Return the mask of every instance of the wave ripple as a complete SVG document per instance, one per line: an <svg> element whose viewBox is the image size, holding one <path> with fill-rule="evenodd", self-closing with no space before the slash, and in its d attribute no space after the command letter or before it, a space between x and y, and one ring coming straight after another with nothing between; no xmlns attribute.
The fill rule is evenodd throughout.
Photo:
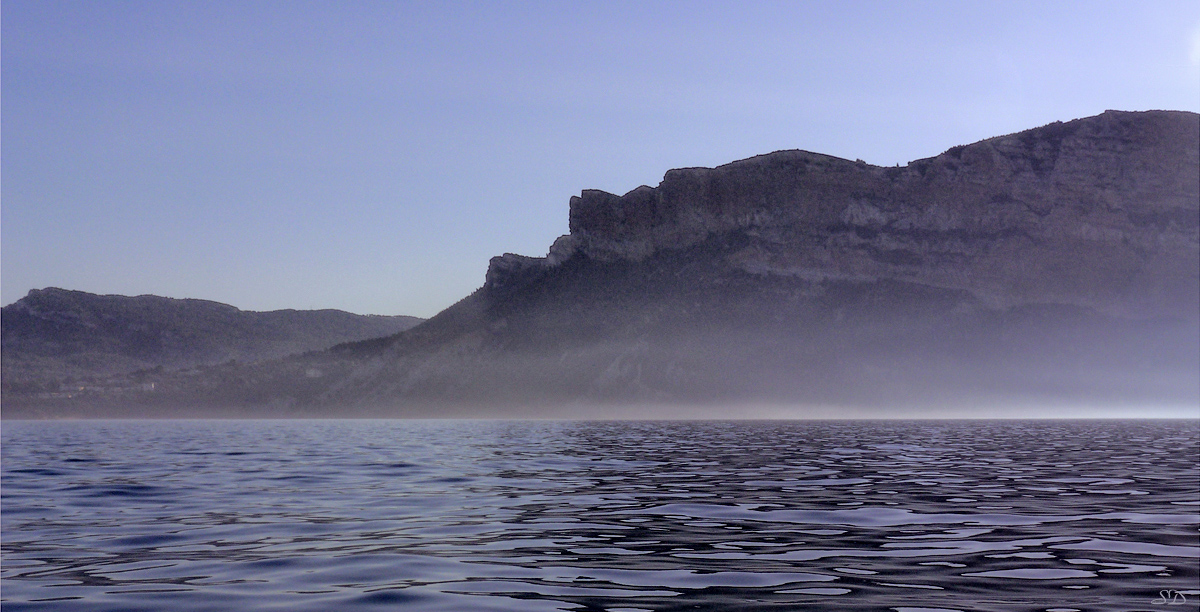
<svg viewBox="0 0 1200 612"><path fill-rule="evenodd" d="M162 422L5 422L2 434L2 596L5 611L74 609L85 602L89 610L634 610L1148 610L1161 593L1200 602L1200 424L1195 421L702 422L342 421L166 421Z"/></svg>

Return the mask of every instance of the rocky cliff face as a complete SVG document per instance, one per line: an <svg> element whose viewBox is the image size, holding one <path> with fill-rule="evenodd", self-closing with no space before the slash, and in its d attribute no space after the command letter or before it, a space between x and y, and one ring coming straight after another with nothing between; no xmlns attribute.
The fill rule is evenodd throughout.
<svg viewBox="0 0 1200 612"><path fill-rule="evenodd" d="M782 151L712 168L669 170L657 188L642 186L622 196L589 189L570 201L570 234L557 241L547 259L496 259L488 278L489 287L501 283L508 272L558 264L577 252L599 261L641 261L660 251L687 248L716 236L739 232L749 239L726 260L751 274L790 276L812 281L891 279L968 292L995 308L1028 303L1058 303L1094 308L1115 315L1140 317L1173 316L1194 312L1200 287L1200 209L1200 124L1193 112L1108 112L1099 116L1051 125L954 148L936 157L915 161L904 167L885 168L803 151Z"/></svg>
<svg viewBox="0 0 1200 612"><path fill-rule="evenodd" d="M214 367L201 377L160 377L154 393L139 398L164 415L190 405L201 415L216 405L234 414L333 415L613 416L602 409L571 413L571 405L708 405L708 416L745 417L737 408L750 402L794 406L793 416L820 405L887 416L941 405L959 416L980 405L1194 405L1200 401L1200 115L1178 112L1109 113L962 146L903 167L884 168L803 151L778 152L720 166L669 171L657 187L640 187L622 196L588 190L570 201L570 234L557 239L545 258L506 254L492 259L483 288L424 323L397 335L258 365Z"/></svg>

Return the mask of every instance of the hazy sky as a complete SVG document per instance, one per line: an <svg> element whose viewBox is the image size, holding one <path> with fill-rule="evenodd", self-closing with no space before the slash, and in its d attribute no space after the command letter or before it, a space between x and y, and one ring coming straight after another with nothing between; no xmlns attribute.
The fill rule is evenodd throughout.
<svg viewBox="0 0 1200 612"><path fill-rule="evenodd" d="M934 155L952 146L1111 109L1200 109L1200 2L668 2L168 2L4 0L2 7L2 225L2 303L9 304L33 288L52 286L96 292L207 298L248 309L337 308L359 313L432 315L481 286L489 258L507 251L540 256L567 227L568 198L588 187L623 193L642 184L656 185L668 168L715 165L775 150L800 148L888 166Z"/></svg>

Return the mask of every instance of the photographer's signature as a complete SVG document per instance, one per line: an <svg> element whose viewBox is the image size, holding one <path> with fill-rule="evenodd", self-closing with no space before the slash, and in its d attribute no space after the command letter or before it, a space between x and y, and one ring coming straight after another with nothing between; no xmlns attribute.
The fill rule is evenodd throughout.
<svg viewBox="0 0 1200 612"><path fill-rule="evenodd" d="M1185 596L1181 591L1173 590L1159 590L1159 597L1150 603L1154 604L1178 605L1186 603L1187 600Z"/></svg>

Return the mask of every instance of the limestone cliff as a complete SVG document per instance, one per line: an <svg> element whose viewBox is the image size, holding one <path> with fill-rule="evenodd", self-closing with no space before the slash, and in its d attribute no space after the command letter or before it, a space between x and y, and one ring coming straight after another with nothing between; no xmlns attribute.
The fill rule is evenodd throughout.
<svg viewBox="0 0 1200 612"><path fill-rule="evenodd" d="M1195 406L1200 400L1200 116L1192 112L1111 112L952 148L943 154L890 169L803 151L781 151L721 166L668 171L658 187L640 187L622 196L591 190L570 201L570 233L556 240L545 258L506 254L492 259L482 288L424 323L397 335L256 365L222 365L192 377L163 375L134 411L173 414L190 405L193 414L300 415L646 416L645 412L570 412L569 406L707 405L707 416L746 417L737 407L754 402L796 407L788 415L802 416L815 405L885 416L915 414L938 405L959 416L986 405ZM129 397L89 412L82 404L33 407L47 414L134 410Z"/></svg>
<svg viewBox="0 0 1200 612"><path fill-rule="evenodd" d="M544 258L507 254L492 259L483 289L380 350L369 369L358 368L315 402L352 398L363 406L422 401L515 403L608 400L682 402L768 401L841 404L956 403L1019 397L1098 402L1192 402L1200 389L1200 115L1184 112L1112 112L961 146L903 167L885 168L803 151L782 151L721 166L668 171L658 187L640 187L622 196L589 189L570 201L570 233L558 239Z"/></svg>
<svg viewBox="0 0 1200 612"><path fill-rule="evenodd" d="M1195 113L1161 111L1137 113L1110 111L1099 116L1060 123L953 148L936 157L915 161L904 167L885 168L804 151L781 151L716 167L670 170L656 188L642 186L622 196L589 189L570 201L570 235L558 240L545 261L509 255L493 261L488 286L502 283L506 273L557 264L578 252L598 261L642 260L659 251L687 248L717 235L740 231L751 239L726 257L730 263L752 274L792 276L812 281L893 279L968 292L995 308L1028 303L1058 303L1094 308L1114 315L1148 317L1195 313L1200 283L1200 121Z"/></svg>

